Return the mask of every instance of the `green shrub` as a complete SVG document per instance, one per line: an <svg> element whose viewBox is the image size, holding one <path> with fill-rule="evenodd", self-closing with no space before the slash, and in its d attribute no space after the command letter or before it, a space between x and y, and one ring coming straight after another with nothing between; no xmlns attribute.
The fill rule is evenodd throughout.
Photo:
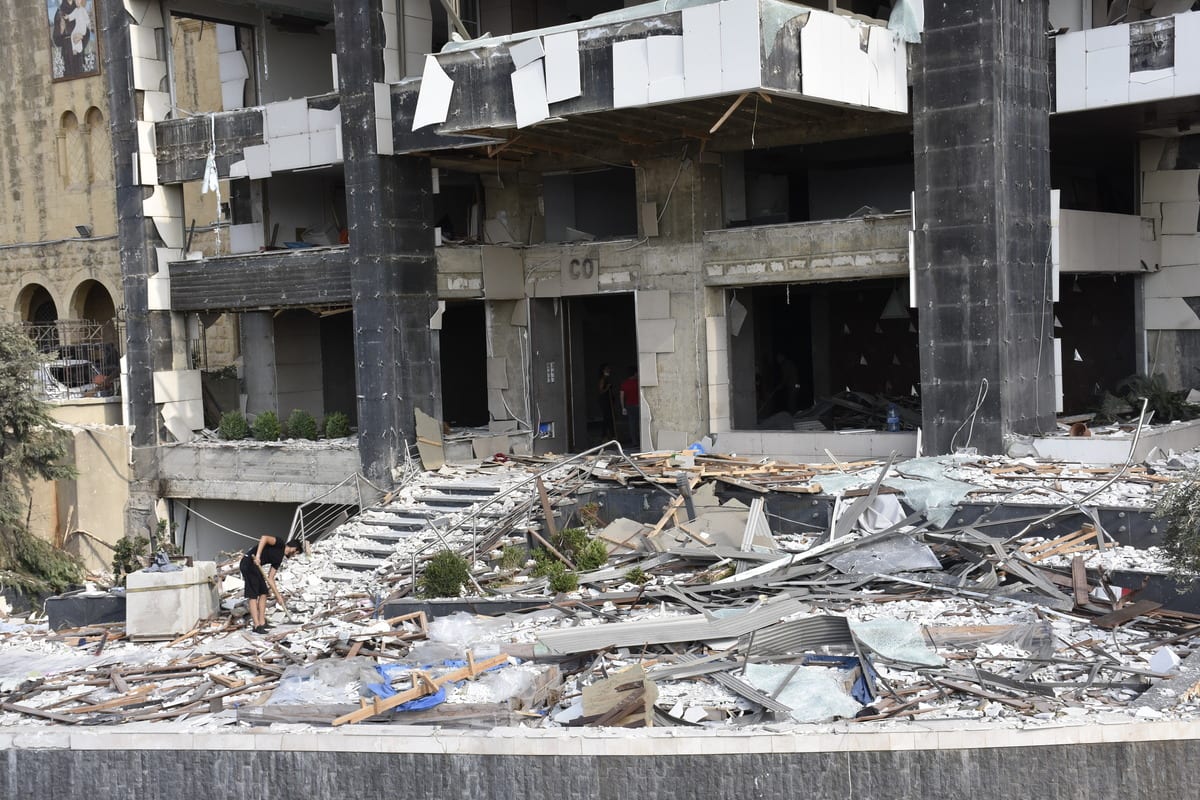
<svg viewBox="0 0 1200 800"><path fill-rule="evenodd" d="M264 411L257 415L252 426L253 438L258 441L279 441L282 431L278 416L272 411Z"/></svg>
<svg viewBox="0 0 1200 800"><path fill-rule="evenodd" d="M556 593L562 593L574 591L578 588L578 576L574 573L568 570L560 562L556 562L558 569L549 575L549 588Z"/></svg>
<svg viewBox="0 0 1200 800"><path fill-rule="evenodd" d="M576 561L576 555L587 545L589 538L587 531L582 528L563 528L552 542L557 550L562 553L573 562Z"/></svg>
<svg viewBox="0 0 1200 800"><path fill-rule="evenodd" d="M469 566L465 558L450 550L443 550L434 555L427 564L417 586L421 595L428 598L447 597L458 597L464 584L470 580Z"/></svg>
<svg viewBox="0 0 1200 800"><path fill-rule="evenodd" d="M626 574L626 581L640 585L644 585L651 580L651 576L640 567L635 567Z"/></svg>
<svg viewBox="0 0 1200 800"><path fill-rule="evenodd" d="M117 585L124 585L126 575L142 568L140 557L148 555L150 542L146 536L126 537L119 539L114 549L112 565L114 581Z"/></svg>
<svg viewBox="0 0 1200 800"><path fill-rule="evenodd" d="M324 423L324 434L326 438L343 438L350 436L350 424L348 416L341 412L332 412L326 416Z"/></svg>
<svg viewBox="0 0 1200 800"><path fill-rule="evenodd" d="M555 567L562 568L566 568L563 564L545 548L536 548L532 554L535 564L531 571L532 577L546 577Z"/></svg>
<svg viewBox="0 0 1200 800"><path fill-rule="evenodd" d="M579 571L590 571L598 569L608 561L608 549L602 540L592 539L578 551L572 560Z"/></svg>
<svg viewBox="0 0 1200 800"><path fill-rule="evenodd" d="M524 547L513 545L503 548L499 562L499 566L502 570L509 571L514 571L520 569L524 564L527 558L527 553Z"/></svg>
<svg viewBox="0 0 1200 800"><path fill-rule="evenodd" d="M302 409L295 409L290 414L286 423L286 428L289 436L293 438L311 440L316 440L318 436L318 428L317 423L313 415Z"/></svg>
<svg viewBox="0 0 1200 800"><path fill-rule="evenodd" d="M222 414L218 427L218 432L221 439L233 441L247 438L250 432L250 428L244 415L238 411L230 411Z"/></svg>

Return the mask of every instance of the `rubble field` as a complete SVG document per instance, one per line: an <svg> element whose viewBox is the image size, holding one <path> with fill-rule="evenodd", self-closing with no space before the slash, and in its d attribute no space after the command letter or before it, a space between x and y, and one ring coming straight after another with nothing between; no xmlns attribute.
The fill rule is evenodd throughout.
<svg viewBox="0 0 1200 800"><path fill-rule="evenodd" d="M884 727L935 719L1023 727L1093 720L1194 719L1200 711L1200 655L1195 655L1200 616L1109 580L1117 570L1163 576L1170 568L1157 547L1120 544L1100 520L1102 507L1145 516L1163 490L1195 464L1188 454L1145 464L1105 467L975 455L812 465L765 462L700 452L625 454L602 451L581 456L515 458L406 474L400 487L337 528L312 539L306 554L286 562L277 579L289 609L271 609L272 629L262 636L248 629L237 557L218 565L223 613L170 641L129 642L121 622L53 632L37 618L0 621L0 725L102 725L154 721L175 726L396 723L462 727L687 726L779 729L832 723ZM446 549L461 554L467 575L458 597L431 599L430 559ZM958 524L954 513L967 502L1023 509L1003 519ZM772 509L795 499L824 498L828 518L786 518ZM638 519L612 516L602 498L640 496Z"/></svg>

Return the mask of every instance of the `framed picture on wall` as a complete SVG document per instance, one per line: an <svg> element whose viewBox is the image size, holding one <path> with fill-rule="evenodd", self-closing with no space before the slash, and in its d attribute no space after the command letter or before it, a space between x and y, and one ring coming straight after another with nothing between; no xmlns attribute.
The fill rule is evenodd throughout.
<svg viewBox="0 0 1200 800"><path fill-rule="evenodd" d="M99 38L95 17L95 0L46 0L46 6L51 48L52 80L59 81L97 75L100 71Z"/></svg>

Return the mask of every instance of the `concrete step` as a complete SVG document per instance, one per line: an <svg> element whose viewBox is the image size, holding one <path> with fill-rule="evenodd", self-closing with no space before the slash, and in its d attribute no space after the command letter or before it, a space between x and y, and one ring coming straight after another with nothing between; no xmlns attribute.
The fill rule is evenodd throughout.
<svg viewBox="0 0 1200 800"><path fill-rule="evenodd" d="M338 558L333 561L335 566L345 569L363 572L373 571L383 566L387 563L385 559L371 558L353 559L355 558Z"/></svg>
<svg viewBox="0 0 1200 800"><path fill-rule="evenodd" d="M362 519L358 521L362 524L368 526L386 528L393 530L408 530L413 531L422 530L428 527L429 518L397 518L387 519Z"/></svg>
<svg viewBox="0 0 1200 800"><path fill-rule="evenodd" d="M346 548L363 555L366 558L372 559L376 558L385 559L390 556L395 552L395 546L374 541L349 541L342 543Z"/></svg>
<svg viewBox="0 0 1200 800"><path fill-rule="evenodd" d="M420 534L421 530L415 529L411 530L405 529L400 529L380 528L377 530L371 530L359 534L361 538L365 538L380 542L394 543L409 539Z"/></svg>

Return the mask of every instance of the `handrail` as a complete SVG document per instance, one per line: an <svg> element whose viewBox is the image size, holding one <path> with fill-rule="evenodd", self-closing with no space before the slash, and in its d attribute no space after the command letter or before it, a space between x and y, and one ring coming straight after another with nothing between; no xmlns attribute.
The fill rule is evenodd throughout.
<svg viewBox="0 0 1200 800"><path fill-rule="evenodd" d="M360 514L365 506L363 486L364 483L377 493L377 498L382 496L386 493L367 479L358 471L348 476L337 484L319 495L300 504L296 507L287 537L289 541L298 537L302 541L307 542L308 534L304 513L307 509L319 504L326 498L343 489L352 481L354 481L357 503L338 503L334 505L356 507ZM333 519L335 515L330 515L327 519Z"/></svg>
<svg viewBox="0 0 1200 800"><path fill-rule="evenodd" d="M622 448L619 441L614 439L556 462L516 483L485 501L468 514L446 529L435 528L431 519L430 526L435 529L436 539L429 541L425 546L414 551L411 555L411 567L414 587L416 582L416 570L417 558L439 542L445 543L445 536L471 522L481 515L484 510L503 499L515 491L549 474L587 456L600 453L612 445L620 455L625 460L652 485L665 493L674 500L676 495L669 490L653 481L644 472ZM478 527L472 534L472 554L476 552L478 544Z"/></svg>

